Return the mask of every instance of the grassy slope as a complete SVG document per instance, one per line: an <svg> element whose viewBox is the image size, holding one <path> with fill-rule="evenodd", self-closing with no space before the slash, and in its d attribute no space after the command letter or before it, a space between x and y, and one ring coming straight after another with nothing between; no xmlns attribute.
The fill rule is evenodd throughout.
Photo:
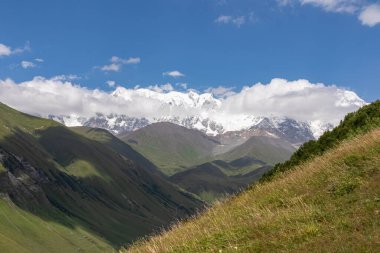
<svg viewBox="0 0 380 253"><path fill-rule="evenodd" d="M227 161L231 161L243 157L253 157L266 163L272 165L276 164L276 163L285 161L290 158L292 154L296 149L292 145L292 144L282 139L263 136L253 136L244 143L233 149L216 157L219 159Z"/></svg>
<svg viewBox="0 0 380 253"><path fill-rule="evenodd" d="M380 244L380 129L376 129L364 135L344 142L337 147L325 152L323 156L315 158L307 163L301 164L291 170L278 175L269 182L264 182L241 194L224 202L214 206L197 218L175 226L169 231L146 241L140 241L126 252L288 252L380 252Z"/></svg>
<svg viewBox="0 0 380 253"><path fill-rule="evenodd" d="M0 199L0 252L24 253L35 252L95 252L116 252L104 239L89 232L79 226L75 227L78 221L65 216L61 213L57 213L55 219L60 219L72 226L63 225L56 222L42 219L16 206L10 201Z"/></svg>
<svg viewBox="0 0 380 253"><path fill-rule="evenodd" d="M200 206L201 202L195 199L164 180L139 167L129 157L124 157L117 151L100 142L84 137L53 121L38 118L18 112L4 105L0 105L0 146L9 152L21 156L49 178L49 182L41 185L49 200L56 208L44 207L38 212L32 212L25 203L17 203L34 223L48 220L52 230L63 225L69 228L65 232L80 236L73 228L77 228L93 235L88 237L90 241L100 241L97 235L101 235L108 244L117 247L168 223L179 215L183 215L191 209ZM65 248L58 245L75 246L76 242L70 239L74 237L63 235L57 238L56 249ZM22 227L26 230L18 229L20 239L27 233L39 235L39 231ZM4 237L13 238L12 231L5 225L0 233ZM7 216L11 223L18 223L18 216ZM12 213L12 209L4 208L5 212ZM8 248L9 253L17 249ZM84 244L82 250L89 247ZM2 224L7 221L3 219ZM70 222L66 221L70 217Z"/></svg>
<svg viewBox="0 0 380 253"><path fill-rule="evenodd" d="M288 159L295 150L292 144L282 139L260 136L256 136L252 137L242 144L237 147L222 154L215 156L213 153L220 143L209 137L199 131L189 129L169 123L157 123L148 126L136 131L123 136L118 136L123 140L154 163L165 174L170 176L174 174L185 170L193 166L197 165L217 159L227 161L231 161L245 157L258 159L268 164L273 165L278 162L282 162ZM241 166L242 172L248 173L261 166L251 167L253 166Z"/></svg>
<svg viewBox="0 0 380 253"><path fill-rule="evenodd" d="M159 174L157 167L147 159L127 144L116 137L106 130L97 128L81 127L72 127L70 129L88 138L99 142L116 151L123 156L128 157L134 160L137 164L146 169L156 174Z"/></svg>
<svg viewBox="0 0 380 253"><path fill-rule="evenodd" d="M124 141L155 164L165 175L172 175L180 171L202 162L207 161L212 152L213 147L217 144L215 141L206 135L199 131L188 129L187 128L170 123L163 122L149 125L148 126L123 136L118 136Z"/></svg>
<svg viewBox="0 0 380 253"><path fill-rule="evenodd" d="M203 200L210 203L221 197L225 196L227 194L233 194L245 188L259 179L266 172L272 167L269 166L255 164L244 168L245 169L249 167L249 173L241 173L244 172L241 168L234 168L229 164L222 161L215 161L202 164L188 170L176 174L168 178L175 184L188 191L198 195Z"/></svg>

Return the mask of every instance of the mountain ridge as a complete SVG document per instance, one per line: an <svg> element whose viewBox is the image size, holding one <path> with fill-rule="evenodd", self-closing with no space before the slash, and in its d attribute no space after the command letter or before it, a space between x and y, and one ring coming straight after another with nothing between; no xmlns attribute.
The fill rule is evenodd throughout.
<svg viewBox="0 0 380 253"><path fill-rule="evenodd" d="M122 112L123 108L118 108L117 112L107 113L94 113L90 115L71 114L65 115L44 115L47 117L55 120L68 126L86 126L106 129L115 134L119 134L136 130L156 122L171 122L192 129L196 129L213 136L231 131L240 131L249 129L258 125L261 121L266 120L277 129L283 123L288 122L299 128L305 128L312 133L313 138L317 138L327 130L332 129L334 122L325 122L320 119L316 120L298 120L282 115L274 115L261 113L238 113L226 114L223 108L224 98L216 98L210 93L198 93L193 91L181 92L176 91L164 92L157 92L152 90L140 88L132 91L118 86L111 94L113 98L130 101L132 94L143 99L152 99L156 102L155 107L162 109L153 115L135 113L131 114ZM336 104L343 107L353 106L359 108L367 103L347 91L338 95L340 99Z"/></svg>

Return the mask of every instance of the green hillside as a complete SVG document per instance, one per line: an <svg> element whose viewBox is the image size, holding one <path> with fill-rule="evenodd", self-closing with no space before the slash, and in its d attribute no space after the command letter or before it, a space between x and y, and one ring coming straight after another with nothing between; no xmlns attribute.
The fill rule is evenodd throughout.
<svg viewBox="0 0 380 253"><path fill-rule="evenodd" d="M190 167L201 163L210 159L214 146L218 144L216 141L199 131L190 129L170 123L164 122L152 124L128 134L119 136L121 139L130 145L137 151L142 154L157 166L165 175L171 175L184 170Z"/></svg>
<svg viewBox="0 0 380 253"><path fill-rule="evenodd" d="M78 220L73 219L58 212L51 212L48 219L42 219L38 216L28 211L21 209L10 200L4 199L3 196L0 200L0 252L24 253L35 252L90 252L115 252L108 242L99 236L83 228Z"/></svg>
<svg viewBox="0 0 380 253"><path fill-rule="evenodd" d="M264 136L254 136L236 147L230 148L218 142L216 138L210 137L197 130L193 130L173 124L164 122L152 124L133 132L118 136L122 140L130 145L137 151L149 159L154 164L165 174L170 176L207 162L211 162L214 160L220 160L228 162L245 158L260 160L269 166L287 160L296 149L292 144L283 139ZM245 166L240 166L242 174L252 171L260 166ZM226 150L222 154L219 150L223 145ZM218 155L214 154L218 149ZM225 171L227 175L230 172Z"/></svg>
<svg viewBox="0 0 380 253"><path fill-rule="evenodd" d="M273 165L279 162L287 161L296 149L292 144L282 139L278 138L269 137L263 136L253 136L247 140L247 141L233 149L216 157L222 160L230 161L244 157L252 157L262 161L269 165Z"/></svg>
<svg viewBox="0 0 380 253"><path fill-rule="evenodd" d="M88 138L99 142L110 148L123 156L131 158L135 162L140 166L149 171L158 175L162 175L161 174L157 167L151 162L124 142L119 139L106 130L97 128L83 127L72 127L70 129Z"/></svg>
<svg viewBox="0 0 380 253"><path fill-rule="evenodd" d="M182 188L199 196L201 199L210 203L228 194L232 194L242 190L254 182L260 179L263 174L273 168L260 161L251 159L246 157L229 163L219 160L202 164L174 175L168 179Z"/></svg>
<svg viewBox="0 0 380 253"><path fill-rule="evenodd" d="M42 119L21 113L1 104L0 109L0 179L1 209L3 217L0 222L0 234L4 241L0 246L4 252L23 252L24 248L30 252L95 252L118 247L167 225L175 219L187 216L203 206L202 202L168 182L161 176L152 172L154 166L140 156L141 160L135 161L138 154L124 143L97 139L100 135L90 137L69 129L53 121ZM46 237L49 230L52 234L51 239ZM20 217L25 220L20 224ZM144 163L150 166L144 168Z"/></svg>
<svg viewBox="0 0 380 253"><path fill-rule="evenodd" d="M380 246L380 125L380 102L375 102L354 113L349 114L341 124L332 131L323 135L318 141L312 141L303 145L287 162L277 165L275 171L267 174L266 179L240 194L215 205L199 216L176 225L160 235L137 242L124 252L325 252L380 252Z"/></svg>

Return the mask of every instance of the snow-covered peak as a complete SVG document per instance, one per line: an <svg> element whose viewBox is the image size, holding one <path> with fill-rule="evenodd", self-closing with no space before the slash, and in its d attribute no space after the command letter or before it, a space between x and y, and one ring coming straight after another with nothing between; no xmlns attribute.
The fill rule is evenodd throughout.
<svg viewBox="0 0 380 253"><path fill-rule="evenodd" d="M190 90L185 93L177 91L161 92L156 91L149 89L142 88L133 90L122 88L124 87L118 87L112 94L112 96L122 98L126 100L131 100L133 96L139 95L138 96L145 98L153 99L159 102L166 104L170 106L175 106L181 108L192 109L190 108L199 109L215 109L221 107L221 101L218 99L213 97L212 93L207 93L199 94L194 91Z"/></svg>
<svg viewBox="0 0 380 253"><path fill-rule="evenodd" d="M331 130L334 126L331 124L325 124L318 120L314 120L316 121L310 121L309 123L310 129L313 134L314 138L317 139L325 132Z"/></svg>
<svg viewBox="0 0 380 253"><path fill-rule="evenodd" d="M361 107L367 104L367 103L358 96L355 92L347 90L339 90L337 91L338 95L338 99L336 102L336 106L345 107L355 106L356 107Z"/></svg>

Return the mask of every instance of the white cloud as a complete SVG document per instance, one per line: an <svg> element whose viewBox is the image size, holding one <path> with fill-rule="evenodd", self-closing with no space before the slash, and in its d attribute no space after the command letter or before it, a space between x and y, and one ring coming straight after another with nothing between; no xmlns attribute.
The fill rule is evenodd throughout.
<svg viewBox="0 0 380 253"><path fill-rule="evenodd" d="M172 85L173 84L167 83L166 84L160 85L151 85L146 88L148 89L159 93L163 93L173 91L174 89Z"/></svg>
<svg viewBox="0 0 380 253"><path fill-rule="evenodd" d="M20 53L31 51L30 43L31 42L27 41L24 46L25 47L19 48L17 48L12 51L12 54L22 54Z"/></svg>
<svg viewBox="0 0 380 253"><path fill-rule="evenodd" d="M103 71L110 71L117 72L121 70L122 66L122 65L133 64L137 64L141 62L141 58L137 57L131 57L127 59L123 59L117 56L112 56L110 60L111 63L107 65L105 65L99 68Z"/></svg>
<svg viewBox="0 0 380 253"><path fill-rule="evenodd" d="M354 13L358 8L359 0L299 0L303 5L308 4L323 8L324 10L334 12L339 12Z"/></svg>
<svg viewBox="0 0 380 253"><path fill-rule="evenodd" d="M69 75L58 75L51 78L51 80L56 81L69 81L78 80L82 78L77 75L71 74L67 74Z"/></svg>
<svg viewBox="0 0 380 253"><path fill-rule="evenodd" d="M303 5L310 5L321 8L327 12L348 13L348 14L357 15L362 24L367 26L372 27L380 23L380 3L378 3L367 5L367 1L359 0L276 0L280 6L294 5L296 3Z"/></svg>
<svg viewBox="0 0 380 253"><path fill-rule="evenodd" d="M97 112L106 114L115 113L139 117L184 116L195 116L204 115L216 120L228 120L235 119L241 115L268 116L287 116L298 120L307 121L319 120L324 123L338 123L346 114L359 108L365 103L353 92L333 85L329 86L319 83L311 83L305 80L288 81L284 79L274 79L268 84L257 83L251 86L244 87L241 91L223 98L215 99L217 107L212 109L194 106L194 101L202 101L201 97L205 99L210 97L210 94L198 94L193 91L180 92L174 90L173 86L169 83L162 85L155 85L144 88L137 87L128 89L119 86L110 92L82 87L70 81L54 78L48 79L41 77L36 77L29 81L17 83L10 79L0 80L0 101L24 112L44 116L51 114L58 115L65 115L92 116ZM173 104L184 102L186 107L178 107ZM192 100L198 96L199 100Z"/></svg>
<svg viewBox="0 0 380 253"><path fill-rule="evenodd" d="M109 87L114 87L116 84L116 82L112 80L109 80L107 81L106 82Z"/></svg>
<svg viewBox="0 0 380 253"><path fill-rule="evenodd" d="M163 75L164 76L168 76L176 78L180 77L184 77L185 75L179 71L177 70L175 70L173 71L164 72Z"/></svg>
<svg viewBox="0 0 380 253"><path fill-rule="evenodd" d="M223 98L233 95L237 93L233 91L234 87L226 87L220 86L218 87L211 87L205 90L205 92L213 94L216 97L225 97Z"/></svg>
<svg viewBox="0 0 380 253"><path fill-rule="evenodd" d="M244 16L235 16L237 17L225 15L222 15L218 17L214 20L216 22L214 23L225 24L232 24L238 27L240 27L244 24L246 23L246 17ZM251 15L250 16L251 18Z"/></svg>
<svg viewBox="0 0 380 253"><path fill-rule="evenodd" d="M269 115L278 116L286 116L304 121L317 120L336 124L347 113L356 109L364 103L354 92L334 86L327 86L321 83L313 84L306 80L288 81L284 79L273 79L270 83L265 85L260 83L254 85L250 87L245 87L238 93L227 98L223 104L223 112L239 114Z"/></svg>
<svg viewBox="0 0 380 253"><path fill-rule="evenodd" d="M121 68L121 64L111 63L112 64L102 66L101 69L103 71L111 71L116 72L120 71Z"/></svg>
<svg viewBox="0 0 380 253"><path fill-rule="evenodd" d="M0 57L3 56L9 56L13 54L17 54L22 53L25 51L29 51L31 50L29 41L27 42L23 48L19 48L13 49L9 46L5 45L1 43L0 44Z"/></svg>
<svg viewBox="0 0 380 253"><path fill-rule="evenodd" d="M373 5L366 6L362 11L358 17L362 24L365 25L372 27L380 23L380 4L371 4Z"/></svg>
<svg viewBox="0 0 380 253"><path fill-rule="evenodd" d="M277 0L277 1L280 6L293 5L296 3L298 3L302 5L310 5L324 9L324 10L329 12L348 13L353 13L358 10L362 2L361 0Z"/></svg>
<svg viewBox="0 0 380 253"><path fill-rule="evenodd" d="M187 89L188 84L186 83L176 83L176 86L178 86L182 88L183 89Z"/></svg>
<svg viewBox="0 0 380 253"><path fill-rule="evenodd" d="M125 64L136 64L141 62L141 59L138 57L134 58L129 58L128 60L124 60L123 64L124 63Z"/></svg>
<svg viewBox="0 0 380 253"><path fill-rule="evenodd" d="M114 63L123 64L137 64L141 62L141 59L138 57L131 57L127 59L123 59L117 56L112 56L114 57L111 57L110 61Z"/></svg>
<svg viewBox="0 0 380 253"><path fill-rule="evenodd" d="M11 48L5 45L0 43L0 56L7 56L11 55L12 51Z"/></svg>
<svg viewBox="0 0 380 253"><path fill-rule="evenodd" d="M36 64L32 62L28 61L21 61L21 62L20 64L22 68L26 69L31 68L35 68L36 66Z"/></svg>
<svg viewBox="0 0 380 253"><path fill-rule="evenodd" d="M215 20L216 23L220 23L227 24L231 22L232 18L232 16L222 15L218 17Z"/></svg>
<svg viewBox="0 0 380 253"><path fill-rule="evenodd" d="M41 58L35 58L34 60L37 62L41 63L45 61Z"/></svg>

